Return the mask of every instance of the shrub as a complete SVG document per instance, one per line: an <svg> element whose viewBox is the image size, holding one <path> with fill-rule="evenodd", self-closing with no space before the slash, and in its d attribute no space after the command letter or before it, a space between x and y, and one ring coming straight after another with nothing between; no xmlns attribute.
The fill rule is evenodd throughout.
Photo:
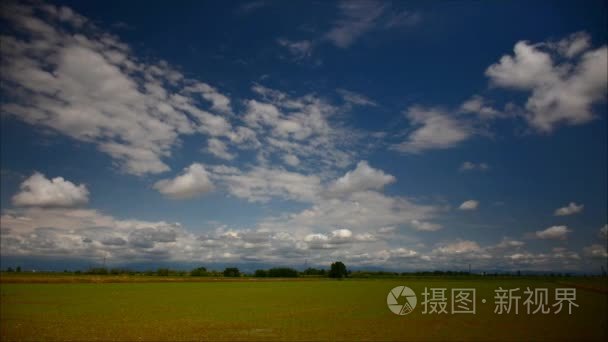
<svg viewBox="0 0 608 342"><path fill-rule="evenodd" d="M259 269L255 271L254 276L255 277L267 277L267 271L265 270Z"/></svg>
<svg viewBox="0 0 608 342"><path fill-rule="evenodd" d="M194 269L190 272L190 276L197 276L195 277L207 276L209 275L206 268L204 267L199 267Z"/></svg>
<svg viewBox="0 0 608 342"><path fill-rule="evenodd" d="M226 277L240 277L240 272L238 268L226 268L223 272L223 276Z"/></svg>

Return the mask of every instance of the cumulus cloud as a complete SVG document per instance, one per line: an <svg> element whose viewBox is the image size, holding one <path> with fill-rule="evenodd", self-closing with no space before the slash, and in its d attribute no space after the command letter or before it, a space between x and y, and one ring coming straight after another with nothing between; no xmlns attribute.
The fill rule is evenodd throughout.
<svg viewBox="0 0 608 342"><path fill-rule="evenodd" d="M37 172L21 183L19 192L12 197L12 201L15 206L57 207L72 207L88 203L89 192L84 184L77 185L60 177L49 179L42 174Z"/></svg>
<svg viewBox="0 0 608 342"><path fill-rule="evenodd" d="M468 161L464 161L459 168L459 171L463 172L470 171L478 170L479 171L486 171L490 168L488 164L484 162L476 163Z"/></svg>
<svg viewBox="0 0 608 342"><path fill-rule="evenodd" d="M184 169L183 173L172 179L164 179L159 181L154 184L154 188L163 194L173 199L185 199L192 198L211 191L214 189L214 185L210 179L209 174L203 165L198 163L195 163Z"/></svg>
<svg viewBox="0 0 608 342"><path fill-rule="evenodd" d="M350 243L371 242L376 240L374 236L368 233L362 234L353 234L353 232L348 229L336 229L327 234L318 233L305 235L304 240L310 249L332 249L337 248L341 245Z"/></svg>
<svg viewBox="0 0 608 342"><path fill-rule="evenodd" d="M541 239L564 240L567 238L568 234L572 232L567 226L553 226L544 230L535 232L536 237Z"/></svg>
<svg viewBox="0 0 608 342"><path fill-rule="evenodd" d="M418 106L412 106L407 110L406 115L414 129L409 134L407 140L401 143L391 146L395 150L406 153L420 153L427 150L438 149L444 149L453 147L467 139L472 135L472 130L465 123L450 115L441 109L433 108L426 108Z"/></svg>
<svg viewBox="0 0 608 342"><path fill-rule="evenodd" d="M316 171L346 167L351 163L353 152L347 151L346 146L350 146L353 141L351 132L335 123L332 119L336 112L337 108L318 96L310 94L299 97L295 97L275 89L268 88L260 85L254 85L251 90L262 99L253 99L246 101L246 107L243 119L246 125L255 132L260 139L261 147L258 153L258 159L263 162L274 157L282 158L285 154L295 155L300 161L298 167L304 170L314 169ZM289 165L293 167L288 161L284 160Z"/></svg>
<svg viewBox="0 0 608 342"><path fill-rule="evenodd" d="M477 269L521 269L536 270L561 269L576 270L581 264L581 258L576 252L560 247L544 253L534 253L523 249L523 242L505 238L496 245L483 246L472 240L458 240L439 244L428 250L423 244L416 244L395 234L395 230L383 227L373 230L368 222L356 227L321 229L322 224L314 224L312 231L302 235L298 230L284 229L295 222L288 222L271 229L262 226L252 229L241 229L222 226L198 235L188 231L178 223L168 223L164 221L145 221L133 219L120 219L89 209L31 207L5 211L0 218L1 229L0 252L3 256L36 256L69 258L94 261L106 257L110 264L122 265L132 262L169 261L178 262L231 263L255 261L270 264L299 264L306 258L311 264L326 267L334 260L341 260L352 266L378 266L400 269L436 269L465 267L472 261ZM594 260L606 258L606 248L598 244L583 248L584 256Z"/></svg>
<svg viewBox="0 0 608 342"><path fill-rule="evenodd" d="M129 46L116 37L100 29L91 21L67 8L40 4L36 8L15 3L3 6L2 15L11 26L4 37L1 58L3 66L2 89L8 96L2 107L4 113L31 124L46 127L77 140L95 144L99 150L111 156L125 173L140 175L167 171L170 167L162 160L171 156L172 148L180 141L178 136L199 133L215 136L230 135L232 125L223 117L204 110L204 104L211 104L210 110L224 114L231 111L229 99L214 88L200 81L185 78L181 72L164 61L144 62L137 57Z"/></svg>
<svg viewBox="0 0 608 342"><path fill-rule="evenodd" d="M80 141L95 144L98 150L111 156L121 171L136 175L154 174L169 171L167 159L171 158L174 148L180 145L182 136L197 134L206 135L209 153L226 160L233 160L240 150L254 150L261 164L276 157L291 155L283 159L287 165L309 171L346 167L351 163L354 152L348 148L354 142L354 134L336 123L333 117L338 108L313 93L298 97L255 84L252 88L255 97L245 101L245 112L238 116L233 115L232 102L228 96L206 82L185 77L177 68L164 61L155 62L139 58L131 48L117 37L103 31L86 18L74 14L69 18L62 14L67 8L48 5L38 8L11 3L3 13L11 27L3 41L2 58L3 66L2 81L3 91L10 95L10 101L2 105L4 113L33 125L46 127Z"/></svg>
<svg viewBox="0 0 608 342"><path fill-rule="evenodd" d="M261 222L259 226L270 229L279 229L286 226L290 227L292 231L305 234L317 231L321 228L328 230L332 227L341 226L346 227L355 233L364 233L390 226L407 226L411 225L412 220L425 221L433 217L438 209L431 205L422 205L402 197L392 197L373 191L353 192L347 196L336 198L319 198L308 208L296 213L286 216L280 216L273 218L269 218Z"/></svg>
<svg viewBox="0 0 608 342"><path fill-rule="evenodd" d="M267 168L258 166L246 171L242 171L238 169L224 169L212 176L224 184L227 188L228 192L237 197L245 199L251 202L266 202L274 197L299 201L308 202L314 201L318 197L321 187L321 179L315 175L307 175L276 168Z"/></svg>
<svg viewBox="0 0 608 342"><path fill-rule="evenodd" d="M462 240L442 245L438 247L433 252L439 254L454 255L477 252L481 250L481 248L477 242L466 240Z"/></svg>
<svg viewBox="0 0 608 342"><path fill-rule="evenodd" d="M350 193L359 191L372 190L378 190L391 183L395 182L396 178L392 175L386 174L381 170L370 167L367 161L360 161L355 169L346 173L346 174L333 182L329 189L330 192L336 194Z"/></svg>
<svg viewBox="0 0 608 342"><path fill-rule="evenodd" d="M459 206L460 211L461 210L475 210L478 208L479 204L480 203L476 200L468 200L464 202Z"/></svg>
<svg viewBox="0 0 608 342"><path fill-rule="evenodd" d="M562 216L573 215L582 212L584 208L583 204L578 205L574 202L570 202L567 206L556 209L554 213L555 216Z"/></svg>
<svg viewBox="0 0 608 342"><path fill-rule="evenodd" d="M192 250L192 242L196 239L178 224L161 221L155 222L135 220L121 220L90 209L56 208L30 208L22 210L11 210L3 214L0 221L3 229L10 229L9 233L0 240L2 255L56 257L81 259L98 259L102 256L119 263L162 259L167 260L194 258L187 253Z"/></svg>
<svg viewBox="0 0 608 342"><path fill-rule="evenodd" d="M514 48L514 55L505 55L496 63L488 67L485 73L495 86L529 92L530 94L525 106L525 117L531 126L541 132L550 133L558 124L568 124L573 125L587 123L595 117L591 107L598 102L605 101L608 81L608 49L605 45L594 50L590 48L590 39L587 33L578 32L558 42L550 42L538 44L532 44L526 41L517 42Z"/></svg>

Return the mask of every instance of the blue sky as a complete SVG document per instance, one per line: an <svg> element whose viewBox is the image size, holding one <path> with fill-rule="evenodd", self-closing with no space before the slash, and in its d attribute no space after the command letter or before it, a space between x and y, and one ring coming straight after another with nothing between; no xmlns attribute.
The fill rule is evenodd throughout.
<svg viewBox="0 0 608 342"><path fill-rule="evenodd" d="M606 263L607 151L606 117L607 11L605 2L586 1L582 6L569 2L314 2L310 1L200 2L134 4L111 2L3 3L2 17L1 254L5 264L28 260L94 263L105 258L112 264L146 263L266 265L324 265L340 259L350 266L410 270L477 268L509 270L595 272Z"/></svg>

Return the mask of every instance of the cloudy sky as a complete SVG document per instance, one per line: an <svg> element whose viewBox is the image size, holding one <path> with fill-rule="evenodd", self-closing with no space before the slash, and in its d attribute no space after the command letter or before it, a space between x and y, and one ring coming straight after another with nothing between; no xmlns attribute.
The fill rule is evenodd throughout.
<svg viewBox="0 0 608 342"><path fill-rule="evenodd" d="M1 254L4 266L16 262L101 262L105 257L111 265L142 263L265 265L325 265L337 259L352 267L410 270L461 269L544 270L596 272L606 263L607 205L607 13L606 2L459 2L289 1L149 3L145 6L115 1L59 3L1 2Z"/></svg>

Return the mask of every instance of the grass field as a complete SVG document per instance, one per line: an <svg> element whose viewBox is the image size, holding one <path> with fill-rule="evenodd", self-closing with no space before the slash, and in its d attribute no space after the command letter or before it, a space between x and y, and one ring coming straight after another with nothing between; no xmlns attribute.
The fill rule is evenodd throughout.
<svg viewBox="0 0 608 342"><path fill-rule="evenodd" d="M37 277L24 282L22 277L4 278L0 284L1 302L0 307L2 340L256 340L534 340L603 340L607 339L608 301L605 285L601 280L573 278L559 281L538 278L498 279L403 278L332 281L327 279L286 281L259 281L247 279L228 282L216 280L193 282L165 281L156 283L153 278L103 282L111 278L81 279L77 282L69 277ZM494 290L499 286L506 288L548 288L577 286L577 307L572 314L527 315L520 302L520 315L494 315ZM477 292L477 314L463 314L431 315L421 313L421 294L424 287L475 288ZM398 316L387 310L386 299L389 290L398 285L407 285L418 294L418 305L410 315Z"/></svg>

